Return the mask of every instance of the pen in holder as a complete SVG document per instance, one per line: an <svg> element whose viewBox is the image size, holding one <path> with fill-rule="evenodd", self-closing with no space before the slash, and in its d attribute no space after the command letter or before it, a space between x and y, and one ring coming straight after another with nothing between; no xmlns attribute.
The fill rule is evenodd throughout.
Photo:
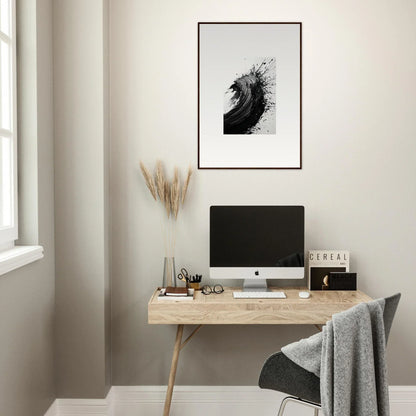
<svg viewBox="0 0 416 416"><path fill-rule="evenodd" d="M196 275L189 275L188 271L184 268L181 268L181 270L177 277L180 280L186 283L186 288L191 288L196 290L200 290L200 284L202 279L202 275L194 274Z"/></svg>
<svg viewBox="0 0 416 416"><path fill-rule="evenodd" d="M192 288L196 290L200 290L200 284L202 279L202 275L200 275L196 274L196 275L191 276L188 283L188 287Z"/></svg>

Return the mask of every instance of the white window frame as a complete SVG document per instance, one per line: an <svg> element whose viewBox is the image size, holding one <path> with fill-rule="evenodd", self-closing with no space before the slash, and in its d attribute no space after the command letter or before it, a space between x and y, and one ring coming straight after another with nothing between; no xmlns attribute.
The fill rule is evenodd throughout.
<svg viewBox="0 0 416 416"><path fill-rule="evenodd" d="M11 122L10 124L11 130L7 130L0 127L0 136L10 138L12 142L11 175L12 181L11 185L12 191L12 211L11 226L6 228L0 229L0 252L14 247L14 242L18 237L18 210L17 189L18 185L17 166L17 98L16 78L17 74L16 65L16 7L15 0L10 0L11 17L10 22L10 30L11 38L0 30L0 39L9 45L11 58L9 71L11 76L12 84L10 100L11 107L10 110ZM0 96L1 101L1 93Z"/></svg>
<svg viewBox="0 0 416 416"><path fill-rule="evenodd" d="M17 127L17 66L16 41L16 0L10 0L10 37L0 30L0 39L8 43L11 49L10 72L12 83L10 102L11 106L10 113L12 119L10 125L11 130L6 130L0 127L0 136L5 137L10 137L12 142L11 174L12 188L11 194L12 204L11 216L12 214L11 226L6 228L0 229L0 276L15 269L37 260L43 258L43 247L38 245L30 246L15 246L15 242L18 238L18 180L17 147L18 136ZM0 92L0 101L1 99L1 90Z"/></svg>

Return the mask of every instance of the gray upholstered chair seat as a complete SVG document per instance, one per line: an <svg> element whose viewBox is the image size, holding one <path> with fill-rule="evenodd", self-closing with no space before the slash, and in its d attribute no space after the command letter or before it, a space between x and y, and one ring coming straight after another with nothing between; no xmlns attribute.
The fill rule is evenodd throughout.
<svg viewBox="0 0 416 416"><path fill-rule="evenodd" d="M307 371L289 359L281 352L277 352L269 357L266 361L262 369L259 380L259 386L262 388L276 390L285 393L316 403L320 403L320 379L314 374Z"/></svg>

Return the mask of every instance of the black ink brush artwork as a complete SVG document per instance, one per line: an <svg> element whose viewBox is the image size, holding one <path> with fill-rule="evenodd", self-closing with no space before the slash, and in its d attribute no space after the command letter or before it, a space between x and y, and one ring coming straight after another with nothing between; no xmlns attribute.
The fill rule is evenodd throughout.
<svg viewBox="0 0 416 416"><path fill-rule="evenodd" d="M251 69L246 73L236 78L225 94L223 131L225 135L242 134L276 134L275 95L276 73L276 62L275 58L263 58L256 64L252 64Z"/></svg>

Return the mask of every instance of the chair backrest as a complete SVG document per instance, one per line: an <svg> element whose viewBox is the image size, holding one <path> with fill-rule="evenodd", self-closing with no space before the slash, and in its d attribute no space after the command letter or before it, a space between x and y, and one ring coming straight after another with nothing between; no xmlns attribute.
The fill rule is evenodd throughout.
<svg viewBox="0 0 416 416"><path fill-rule="evenodd" d="M386 344L388 339L393 320L394 317L396 312L397 308L401 295L402 294L398 293L389 297L385 298L385 305L383 317L385 330L385 334Z"/></svg>

